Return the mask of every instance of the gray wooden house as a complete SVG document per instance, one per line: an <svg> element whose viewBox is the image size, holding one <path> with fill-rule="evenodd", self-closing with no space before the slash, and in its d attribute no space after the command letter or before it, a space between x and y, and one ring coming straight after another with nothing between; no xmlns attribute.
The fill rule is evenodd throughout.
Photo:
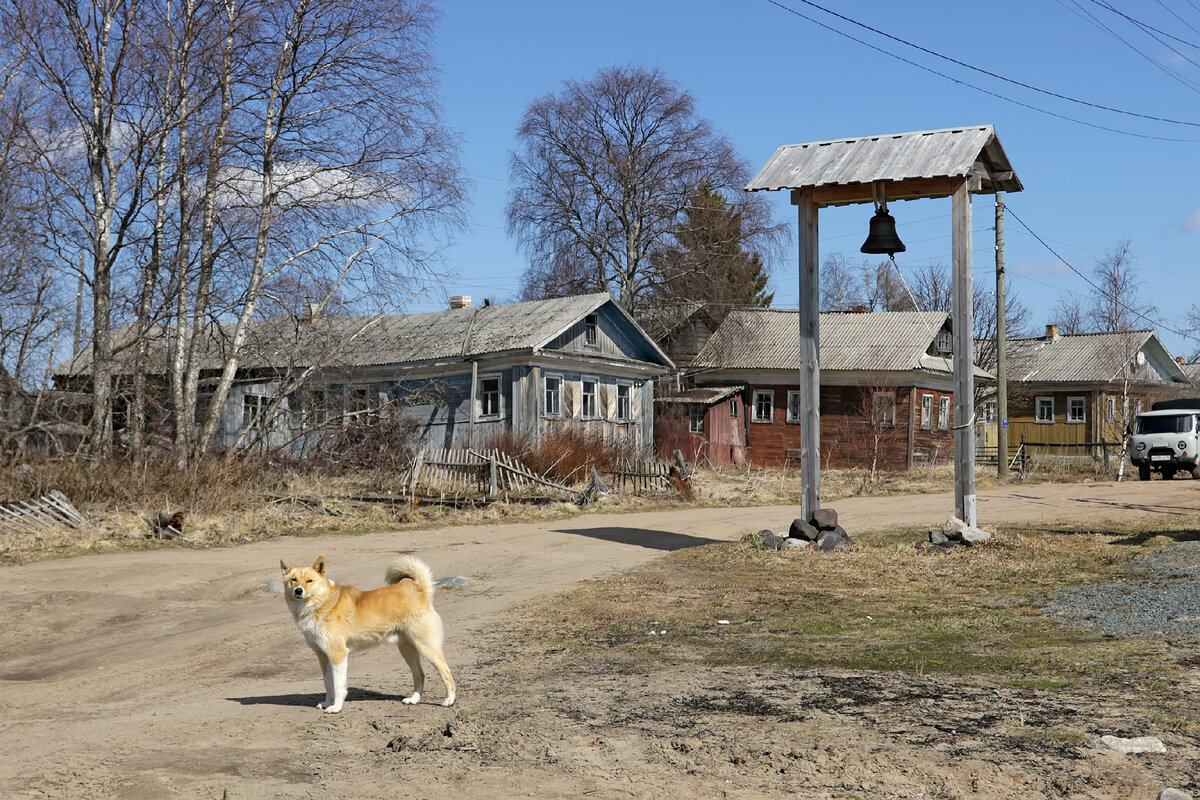
<svg viewBox="0 0 1200 800"><path fill-rule="evenodd" d="M500 434L534 435L559 425L574 425L598 436L648 448L653 445L654 381L672 370L672 362L608 293L597 294L471 308L469 298L452 298L452 308L436 312L365 317L308 315L302 319L267 319L254 324L243 349L237 378L222 411L217 446L302 450L332 428L375 419L403 419L428 447L484 447ZM203 412L212 393L203 392L219 372L228 329L215 325L205 338L200 405ZM54 370L59 385L86 389L91 375L89 351ZM144 370L165 390L170 332L158 332ZM118 364L118 384L131 368L127 358Z"/></svg>

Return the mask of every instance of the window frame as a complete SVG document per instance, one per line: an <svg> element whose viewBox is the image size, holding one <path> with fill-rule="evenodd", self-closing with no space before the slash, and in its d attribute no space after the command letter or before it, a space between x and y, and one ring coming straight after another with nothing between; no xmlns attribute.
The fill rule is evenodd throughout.
<svg viewBox="0 0 1200 800"><path fill-rule="evenodd" d="M752 404L750 422L760 424L769 424L773 423L774 402L775 391L772 389L754 389L752 397ZM766 397L766 403L767 413L765 417L760 413L759 397Z"/></svg>
<svg viewBox="0 0 1200 800"><path fill-rule="evenodd" d="M487 373L477 375L476 392L476 420L480 421L497 420L502 419L504 414L503 389L503 377L501 373ZM495 410L490 412L486 411L487 405L486 399L493 394L495 399ZM485 381L495 381L496 387L494 393L484 389Z"/></svg>
<svg viewBox="0 0 1200 800"><path fill-rule="evenodd" d="M801 409L802 397L802 392L798 390L788 390L787 395L787 402L785 414L785 422L789 424L799 424L802 420L802 413Z"/></svg>
<svg viewBox="0 0 1200 800"><path fill-rule="evenodd" d="M926 393L922 393L919 411L919 428L923 430L932 430L934 421L933 416L933 408L934 394Z"/></svg>
<svg viewBox="0 0 1200 800"><path fill-rule="evenodd" d="M708 409L704 406L700 405L692 405L689 409L689 432L693 434L705 434L705 428L704 424Z"/></svg>
<svg viewBox="0 0 1200 800"><path fill-rule="evenodd" d="M1067 403L1066 422L1069 424L1086 424L1086 396L1068 396ZM1075 411L1078 407L1078 415L1076 418Z"/></svg>
<svg viewBox="0 0 1200 800"><path fill-rule="evenodd" d="M620 422L629 422L633 421L633 387L632 383L624 382L616 382L615 387L616 413L615 421Z"/></svg>
<svg viewBox="0 0 1200 800"><path fill-rule="evenodd" d="M1119 423L1117 397L1114 395L1105 395L1106 419L1108 423Z"/></svg>
<svg viewBox="0 0 1200 800"><path fill-rule="evenodd" d="M596 312L585 316L584 321L584 330L583 343L586 348L599 348L599 316Z"/></svg>
<svg viewBox="0 0 1200 800"><path fill-rule="evenodd" d="M599 392L600 382L597 376L581 376L580 383L580 418L592 420L601 418L599 410ZM589 383L593 386L590 393L586 390Z"/></svg>
<svg viewBox="0 0 1200 800"><path fill-rule="evenodd" d="M562 373L543 373L542 378L542 417L556 419L563 419L563 395L564 379ZM557 384L553 391L550 386L551 380Z"/></svg>
<svg viewBox="0 0 1200 800"><path fill-rule="evenodd" d="M1035 398L1034 419L1034 424L1051 425L1055 423L1055 398L1052 396L1039 396ZM1048 406L1049 412L1048 418L1043 415L1043 408Z"/></svg>
<svg viewBox="0 0 1200 800"><path fill-rule="evenodd" d="M896 408L897 404L895 391L877 391L872 394L872 409L871 424L875 427L895 427L896 421Z"/></svg>
<svg viewBox="0 0 1200 800"><path fill-rule="evenodd" d="M943 395L938 398L938 403L937 426L939 430L949 430L950 426L951 410L951 397L947 395Z"/></svg>
<svg viewBox="0 0 1200 800"><path fill-rule="evenodd" d="M244 392L242 398L242 420L241 431L255 433L262 435L268 429L265 424L267 420L266 414L273 396L259 393ZM253 411L248 407L254 405Z"/></svg>

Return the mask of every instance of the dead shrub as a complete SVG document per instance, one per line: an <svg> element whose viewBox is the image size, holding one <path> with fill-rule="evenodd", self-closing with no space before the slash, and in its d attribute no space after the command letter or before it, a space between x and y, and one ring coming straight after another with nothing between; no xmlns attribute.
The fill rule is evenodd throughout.
<svg viewBox="0 0 1200 800"><path fill-rule="evenodd" d="M508 432L497 435L489 442L488 447L500 450L517 458L534 473L565 484L587 481L592 467L602 473L612 471L620 460L645 458L646 452L625 440L607 438L599 434L572 427L561 426L535 435L520 435Z"/></svg>

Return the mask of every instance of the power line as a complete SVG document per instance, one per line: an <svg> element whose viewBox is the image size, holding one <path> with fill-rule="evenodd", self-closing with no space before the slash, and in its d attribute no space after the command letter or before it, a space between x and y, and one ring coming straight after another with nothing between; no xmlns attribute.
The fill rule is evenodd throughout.
<svg viewBox="0 0 1200 800"><path fill-rule="evenodd" d="M1164 324L1161 319L1156 319L1130 306L1095 283L1061 255L1023 221L1012 209L1011 205L1005 204L1005 213L1013 218L1032 236L1053 255L1101 296L1111 301L1117 306L1123 308L1130 313L1155 327L1183 338L1195 341L1200 341L1195 333L1177 330Z"/></svg>
<svg viewBox="0 0 1200 800"><path fill-rule="evenodd" d="M863 46L907 64L973 90L1043 114L1096 129L1128 136L1161 141L1184 142L1196 142L1200 140L1196 139L1156 136L1106 126L1062 114L1027 103L954 77L912 60L847 33L788 6L777 0L766 0L772 5ZM929 55L1016 86L1058 99L1096 109L1157 122L1200 128L1200 123L1133 112L1075 98L1015 80L950 57L895 36L823 7L810 0L797 0L805 4L846 22Z"/></svg>

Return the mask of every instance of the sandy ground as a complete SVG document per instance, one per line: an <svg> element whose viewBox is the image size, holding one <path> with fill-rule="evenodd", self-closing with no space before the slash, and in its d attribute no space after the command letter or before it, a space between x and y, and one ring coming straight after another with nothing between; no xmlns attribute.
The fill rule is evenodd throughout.
<svg viewBox="0 0 1200 800"><path fill-rule="evenodd" d="M0 569L4 623L0 630L0 796L8 798L229 798L767 797L790 792L802 797L1039 798L1043 797L1152 798L1164 784L1187 788L1200 757L1195 738L1154 729L1123 712L1118 685L1110 698L1046 697L975 683L947 685L944 678L871 674L759 674L752 670L680 670L651 676L610 674L599 668L527 683L518 678L524 653L497 630L510 608L540 594L639 565L677 548L740 537L757 528L787 529L796 507L765 507L615 515L592 513L567 521L324 538L285 538L225 549L118 553ZM308 563L324 552L334 579L364 588L379 586L386 563L399 552L413 552L430 562L437 576L465 576L470 587L439 591L437 606L447 625L447 656L459 683L459 703L443 709L441 682L431 676L423 704L411 708L397 701L409 688L407 670L388 646L350 658L350 697L341 715L326 715L314 708L323 693L316 663L278 596L262 588L279 577L279 559ZM1007 521L1128 518L1160 521L1164 530L1194 527L1200 515L1200 483L1152 481L1148 483L1018 486L980 492L979 525ZM938 525L954 511L952 494L846 500L832 503L850 532L896 525ZM1073 743L995 737L996 730L1102 725L1117 736L1157 735L1169 744L1167 755L1118 756Z"/></svg>

